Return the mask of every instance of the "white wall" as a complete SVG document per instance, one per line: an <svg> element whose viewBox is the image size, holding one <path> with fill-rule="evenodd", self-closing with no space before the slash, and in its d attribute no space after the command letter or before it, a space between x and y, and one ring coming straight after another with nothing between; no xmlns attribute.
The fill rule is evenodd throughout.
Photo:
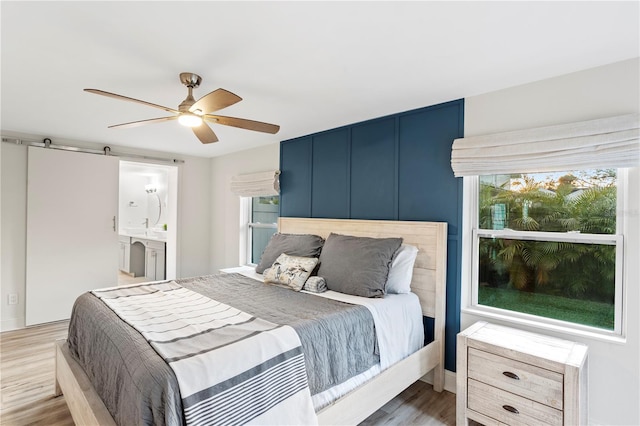
<svg viewBox="0 0 640 426"><path fill-rule="evenodd" d="M229 191L231 176L238 174L275 170L279 169L279 143L267 145L263 147L244 151L211 159L212 171L211 185L212 213L211 246L211 268L214 273L221 268L238 266L240 254L240 198Z"/></svg>
<svg viewBox="0 0 640 426"><path fill-rule="evenodd" d="M25 321L26 265L26 218L27 192L27 147L13 146L1 142L1 216L1 239L0 254L1 261L0 280L0 310L1 314L0 331L24 326ZM19 303L15 305L7 305L8 297L10 293L18 294Z"/></svg>
<svg viewBox="0 0 640 426"><path fill-rule="evenodd" d="M25 316L26 227L27 147L1 143L1 163L0 178L1 190L0 236L1 242L0 297L0 331L24 327ZM139 154L169 159L174 158L183 159L185 163L179 165L178 180L179 190L177 254L177 277L202 275L210 272L211 191L209 190L211 159L179 156L172 154L118 147L111 145L112 151ZM78 141L67 141L54 139L54 144L81 146L94 149L102 149L102 146ZM7 305L7 298L10 293L18 293L19 305ZM28 135L3 132L3 136L15 136L27 140L40 138Z"/></svg>
<svg viewBox="0 0 640 426"><path fill-rule="evenodd" d="M592 119L628 113L640 113L640 59L634 59L473 97L465 99L465 136L471 136ZM548 331L544 333L582 342L589 346L589 402L590 424L640 425L640 269L638 260L640 255L640 171L636 167L629 175L629 204L623 214L628 237L625 242L625 283L627 294L626 316L627 332L625 344ZM462 312L460 325L464 329L483 317ZM469 296L469 270L463 270L462 294L464 306ZM465 241L469 241L469 231L467 227L464 235ZM469 260L464 260L464 266L469 265ZM541 331L529 327L530 331Z"/></svg>

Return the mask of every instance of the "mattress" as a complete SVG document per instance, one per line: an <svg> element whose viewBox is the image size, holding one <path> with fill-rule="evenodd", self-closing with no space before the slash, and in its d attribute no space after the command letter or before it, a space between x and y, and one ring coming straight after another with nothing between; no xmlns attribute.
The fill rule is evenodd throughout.
<svg viewBox="0 0 640 426"><path fill-rule="evenodd" d="M420 348L423 343L422 315L416 295L395 295L375 300L351 297L330 292L319 295L300 294L287 289L265 285L236 273L179 280L179 284L272 322L291 325L300 336L307 361L307 370L315 408L319 409L393 363ZM141 424L183 424L180 396L173 372L135 330L125 324L99 300L89 293L78 298L72 315L68 340L71 351L85 370L101 398L116 421L121 424L131 424L134 418ZM319 331L328 327L330 331L323 336ZM407 323L403 318L412 318Z"/></svg>
<svg viewBox="0 0 640 426"><path fill-rule="evenodd" d="M326 298L366 307L371 313L375 324L380 362L360 374L354 376L343 382L324 391L312 395L314 407L318 411L352 390L371 379L390 366L403 359L422 348L425 342L424 328L422 320L423 316L418 297L414 293L400 294L388 294L383 298L367 298L349 295L329 290L323 293L315 293L303 292L318 297ZM262 275L255 272L253 268L246 267L235 271L240 274L257 281L263 281Z"/></svg>

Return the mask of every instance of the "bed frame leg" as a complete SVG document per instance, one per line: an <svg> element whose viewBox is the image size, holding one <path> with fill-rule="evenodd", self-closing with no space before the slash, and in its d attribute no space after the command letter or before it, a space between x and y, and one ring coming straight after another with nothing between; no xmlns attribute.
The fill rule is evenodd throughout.
<svg viewBox="0 0 640 426"><path fill-rule="evenodd" d="M63 394L58 379L58 374L57 376L58 371L59 355L60 357L59 352L57 348L57 343L54 343L54 345L53 349L55 352L55 366L54 379L55 377L54 397L58 397L62 395Z"/></svg>
<svg viewBox="0 0 640 426"><path fill-rule="evenodd" d="M58 397L62 395L62 391L61 389L58 381L56 377L55 383L54 396L54 397Z"/></svg>
<svg viewBox="0 0 640 426"><path fill-rule="evenodd" d="M434 390L437 392L442 392L444 389L444 368L442 363L441 363L436 367L434 368L433 385Z"/></svg>
<svg viewBox="0 0 640 426"><path fill-rule="evenodd" d="M439 337L436 338L437 342L433 342L438 344L437 351L439 355L439 361L437 365L433 368L433 389L437 392L442 392L444 389L445 376L444 359L444 345L443 341L444 335L444 329L439 333Z"/></svg>

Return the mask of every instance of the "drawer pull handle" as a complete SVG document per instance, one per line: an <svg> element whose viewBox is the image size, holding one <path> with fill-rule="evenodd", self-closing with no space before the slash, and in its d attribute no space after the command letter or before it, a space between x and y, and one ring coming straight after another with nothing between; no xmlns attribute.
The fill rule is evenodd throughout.
<svg viewBox="0 0 640 426"><path fill-rule="evenodd" d="M519 411L515 408L509 405L505 405L501 406L507 411L508 411L515 414L519 414Z"/></svg>
<svg viewBox="0 0 640 426"><path fill-rule="evenodd" d="M515 380L520 380L519 376L517 374L507 371L506 371L501 374L505 375L505 376Z"/></svg>

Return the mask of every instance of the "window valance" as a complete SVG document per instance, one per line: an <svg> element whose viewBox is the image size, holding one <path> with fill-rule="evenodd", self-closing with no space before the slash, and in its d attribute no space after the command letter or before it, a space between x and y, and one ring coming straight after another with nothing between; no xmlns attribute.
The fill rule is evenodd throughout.
<svg viewBox="0 0 640 426"><path fill-rule="evenodd" d="M279 177L280 173L279 169L274 171L270 171L246 174L232 176L230 188L232 192L239 196L246 197L278 195L279 193Z"/></svg>
<svg viewBox="0 0 640 426"><path fill-rule="evenodd" d="M487 135L455 139L452 147L451 166L456 177L476 175L545 172L598 168L611 168L636 167L640 165L640 119L638 114L628 114L619 116L552 126Z"/></svg>

